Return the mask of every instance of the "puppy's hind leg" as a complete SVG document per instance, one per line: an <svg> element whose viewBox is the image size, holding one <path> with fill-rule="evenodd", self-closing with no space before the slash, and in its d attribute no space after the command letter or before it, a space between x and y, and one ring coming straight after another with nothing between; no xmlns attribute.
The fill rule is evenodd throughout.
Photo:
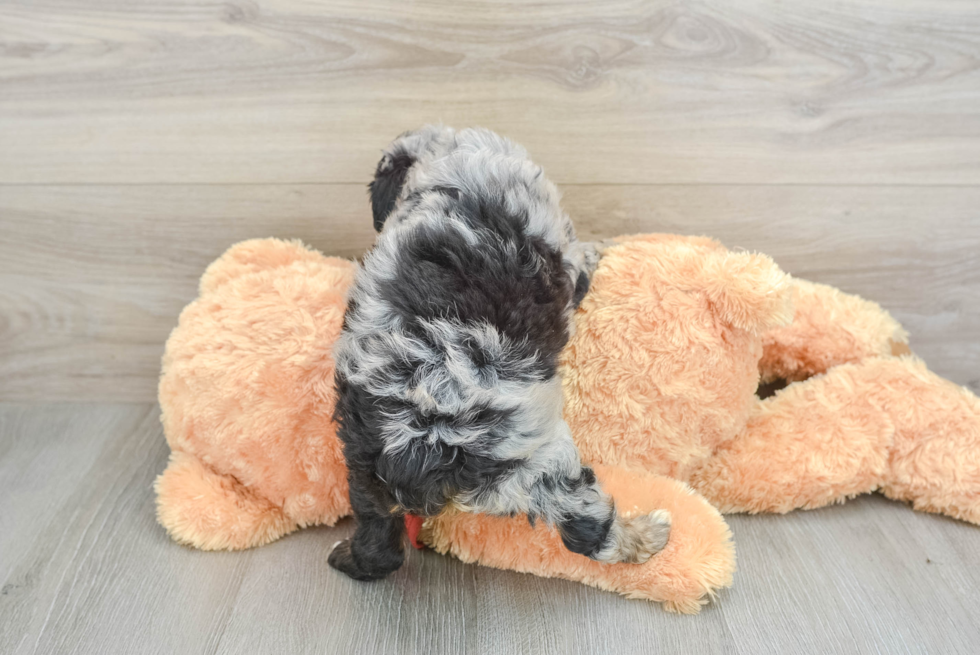
<svg viewBox="0 0 980 655"><path fill-rule="evenodd" d="M403 562L402 537L404 529L404 515L399 512L393 513L387 501L388 494L371 474L351 471L349 476L351 504L357 524L354 536L335 545L328 559L329 565L356 580L374 580L383 578L400 567Z"/></svg>
<svg viewBox="0 0 980 655"><path fill-rule="evenodd" d="M604 562L629 562L642 563L665 547L669 538L671 521L669 512L661 511L633 516L618 516L613 499L601 489L591 468L582 465L567 425L562 421L554 439L535 454L533 468L542 472L525 487L523 483L517 483L524 491L503 487L498 490L498 502L502 507L520 496L529 500L527 506L510 508L528 512L530 516L539 517L556 526L566 547L573 552Z"/></svg>
<svg viewBox="0 0 980 655"><path fill-rule="evenodd" d="M546 486L552 496L545 504L550 506L549 511L566 547L572 551L602 562L642 563L665 547L669 538L671 522L669 512L661 511L628 517L617 515L613 500L599 486L590 467L582 467L577 477L569 477Z"/></svg>

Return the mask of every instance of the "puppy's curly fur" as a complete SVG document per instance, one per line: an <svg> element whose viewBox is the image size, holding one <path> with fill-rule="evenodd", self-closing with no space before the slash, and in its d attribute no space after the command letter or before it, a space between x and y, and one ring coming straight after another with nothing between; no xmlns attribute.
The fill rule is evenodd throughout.
<svg viewBox="0 0 980 655"><path fill-rule="evenodd" d="M357 522L355 536L333 548L329 564L357 579L380 579L402 565L403 513L433 516L450 504L469 511L502 514L526 513L556 526L569 550L603 561L642 562L666 545L670 517L663 512L629 518L617 517L612 499L601 490L591 469L583 466L562 414L562 389L557 373L558 355L568 340L571 312L584 295L598 257L594 249L577 241L572 223L560 207L558 191L520 147L488 130L430 126L400 136L385 150L370 188L377 242L360 267L350 294L344 329L336 349L337 416L349 473L351 502Z"/></svg>

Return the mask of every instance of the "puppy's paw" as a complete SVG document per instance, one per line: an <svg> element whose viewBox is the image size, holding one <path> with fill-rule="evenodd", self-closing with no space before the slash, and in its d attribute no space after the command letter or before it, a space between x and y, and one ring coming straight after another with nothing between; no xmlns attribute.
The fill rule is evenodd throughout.
<svg viewBox="0 0 980 655"><path fill-rule="evenodd" d="M626 519L629 523L629 531L633 536L633 544L630 552L624 552L623 562L642 563L661 551L668 543L671 527L671 515L665 510L658 510L647 514L639 515L630 519Z"/></svg>
<svg viewBox="0 0 980 655"><path fill-rule="evenodd" d="M669 539L671 524L670 514L665 510L658 510L653 512L629 517L625 516L618 516L611 527L607 546L601 550L596 559L605 562L644 563L652 556L660 552L666 545Z"/></svg>
<svg viewBox="0 0 980 655"><path fill-rule="evenodd" d="M373 574L360 566L357 562L352 551L352 543L350 539L337 542L328 557L328 565L345 574L352 579L364 581L374 580L385 576Z"/></svg>
<svg viewBox="0 0 980 655"><path fill-rule="evenodd" d="M351 539L346 539L335 543L328 557L328 564L337 570L342 572L355 579L361 579L359 575L360 572L353 558L351 550Z"/></svg>
<svg viewBox="0 0 980 655"><path fill-rule="evenodd" d="M402 556L401 552L396 551L382 561L371 565L359 560L352 548L352 539L346 539L335 544L328 558L328 564L332 567L353 579L363 581L378 580L384 578L399 567L402 561Z"/></svg>

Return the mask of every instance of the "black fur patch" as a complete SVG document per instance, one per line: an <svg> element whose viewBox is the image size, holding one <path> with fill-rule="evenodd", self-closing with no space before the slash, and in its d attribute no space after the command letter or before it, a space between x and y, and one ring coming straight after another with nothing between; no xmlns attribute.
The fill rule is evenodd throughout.
<svg viewBox="0 0 980 655"><path fill-rule="evenodd" d="M386 157L380 161L377 167L374 180L369 184L369 191L372 205L374 229L380 233L388 216L392 211L403 186L409 169L415 163L415 159L406 153L399 152L390 157Z"/></svg>
<svg viewBox="0 0 980 655"><path fill-rule="evenodd" d="M779 391L788 386L788 381L784 379L777 379L767 383L760 383L756 391L756 395L761 399L765 399L774 396Z"/></svg>
<svg viewBox="0 0 980 655"><path fill-rule="evenodd" d="M558 356L568 339L566 311L575 291L563 265L561 253L549 247L542 239L524 235L525 217L508 215L501 201L492 203L471 201L464 197L454 207L456 216L469 224L481 237L478 245L471 245L465 237L447 225L419 226L405 244L399 258L397 274L382 290L383 297L403 319L407 328L421 337L420 320L448 319L467 324L490 324L513 343L522 345L522 356L537 358L537 375L546 380L555 374Z"/></svg>
<svg viewBox="0 0 980 655"><path fill-rule="evenodd" d="M401 506L412 513L424 516L434 516L443 509L448 501L463 492L479 497L494 491L506 474L522 463L518 461L502 460L478 454L460 447L450 446L440 442L432 444L414 442L407 450L382 455L378 462L378 475L385 479Z"/></svg>
<svg viewBox="0 0 980 655"><path fill-rule="evenodd" d="M570 551L590 557L596 556L604 544L616 514L612 511L606 519L600 520L587 516L577 516L561 522L557 526L563 543Z"/></svg>
<svg viewBox="0 0 980 655"><path fill-rule="evenodd" d="M573 303L576 308L579 306L590 288L590 281L588 276L584 271L579 273L574 292L573 299Z"/></svg>

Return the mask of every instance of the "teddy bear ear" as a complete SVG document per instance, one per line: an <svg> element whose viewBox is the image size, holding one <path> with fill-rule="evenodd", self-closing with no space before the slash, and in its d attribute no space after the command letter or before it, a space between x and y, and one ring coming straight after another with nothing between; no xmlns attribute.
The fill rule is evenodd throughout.
<svg viewBox="0 0 980 655"><path fill-rule="evenodd" d="M307 261L316 262L325 260L323 255L297 240L289 241L273 238L247 240L233 245L207 268L200 281L199 290L202 296L208 294L227 282L246 274L286 266L298 261Z"/></svg>
<svg viewBox="0 0 980 655"><path fill-rule="evenodd" d="M718 251L706 255L702 272L704 286L711 302L721 313L722 319L737 328L760 334L768 330L791 323L793 315L791 276L780 269L770 257L756 253Z"/></svg>

